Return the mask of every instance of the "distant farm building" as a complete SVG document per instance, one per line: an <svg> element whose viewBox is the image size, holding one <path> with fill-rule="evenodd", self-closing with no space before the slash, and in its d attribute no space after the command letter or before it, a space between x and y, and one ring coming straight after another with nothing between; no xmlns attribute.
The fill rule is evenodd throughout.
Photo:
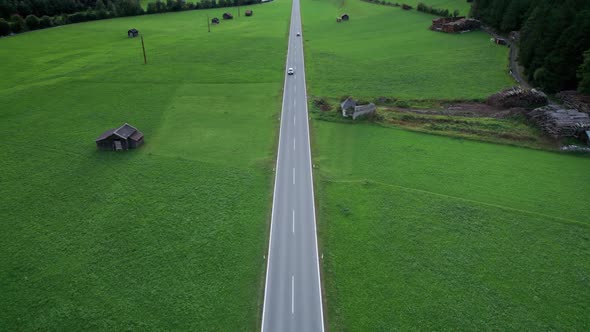
<svg viewBox="0 0 590 332"><path fill-rule="evenodd" d="M508 45L508 44L507 40L502 38L496 37L492 39L495 44L502 45Z"/></svg>
<svg viewBox="0 0 590 332"><path fill-rule="evenodd" d="M220 22L219 18L216 18L216 17L212 19L211 22L213 24L219 24Z"/></svg>
<svg viewBox="0 0 590 332"><path fill-rule="evenodd" d="M229 13L224 13L222 17L227 20L229 19L233 19L233 15Z"/></svg>
<svg viewBox="0 0 590 332"><path fill-rule="evenodd" d="M144 135L136 128L126 123L118 128L108 130L98 137L95 142L99 150L125 150L137 148L144 143Z"/></svg>
<svg viewBox="0 0 590 332"><path fill-rule="evenodd" d="M449 17L447 18L441 18L433 19L430 29L434 31L439 31L449 33L455 33L469 31L478 29L481 27L481 23L477 20L469 18L461 17Z"/></svg>
<svg viewBox="0 0 590 332"><path fill-rule="evenodd" d="M246 10L245 13L246 16L251 16L253 15L253 11L251 10Z"/></svg>
<svg viewBox="0 0 590 332"><path fill-rule="evenodd" d="M133 28L129 30L128 31L128 37L130 38L137 37L139 35L139 31L137 29Z"/></svg>
<svg viewBox="0 0 590 332"><path fill-rule="evenodd" d="M353 120L361 116L373 115L376 111L376 105L372 103L365 105L357 105L356 101L349 97L345 101L341 103L342 115L344 117L352 117Z"/></svg>

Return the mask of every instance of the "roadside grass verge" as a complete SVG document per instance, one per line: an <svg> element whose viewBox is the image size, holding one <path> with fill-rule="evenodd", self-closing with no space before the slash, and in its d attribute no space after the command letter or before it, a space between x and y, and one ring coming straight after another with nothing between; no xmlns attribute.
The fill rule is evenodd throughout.
<svg viewBox="0 0 590 332"><path fill-rule="evenodd" d="M276 2L255 7L256 17L224 21L207 34L206 15L220 16L227 8L97 21L32 32L0 40L0 62L3 68L0 83L0 172L2 179L0 189L1 295L0 330L254 330L259 324L259 309L272 189L272 169L283 82L290 2ZM138 150L117 153L97 151L93 140L105 130L128 122L145 133L146 144ZM143 65L140 40L126 37L126 31L133 26L144 35L149 65Z"/></svg>

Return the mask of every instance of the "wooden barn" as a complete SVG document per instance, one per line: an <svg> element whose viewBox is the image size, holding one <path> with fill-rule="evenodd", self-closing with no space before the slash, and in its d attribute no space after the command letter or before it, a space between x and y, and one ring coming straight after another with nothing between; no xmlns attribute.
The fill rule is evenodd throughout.
<svg viewBox="0 0 590 332"><path fill-rule="evenodd" d="M211 22L213 24L219 24L220 22L219 18L216 18L216 17L212 19Z"/></svg>
<svg viewBox="0 0 590 332"><path fill-rule="evenodd" d="M505 39L497 37L494 38L494 43L498 45L508 45L507 41Z"/></svg>
<svg viewBox="0 0 590 332"><path fill-rule="evenodd" d="M230 13L224 13L222 17L227 20L229 19L233 19L233 15Z"/></svg>
<svg viewBox="0 0 590 332"><path fill-rule="evenodd" d="M245 15L247 16L251 16L253 15L253 11L248 9L248 10L245 11Z"/></svg>
<svg viewBox="0 0 590 332"><path fill-rule="evenodd" d="M126 123L118 128L108 130L98 137L95 142L99 150L125 150L137 148L144 143L144 135L136 128Z"/></svg>
<svg viewBox="0 0 590 332"><path fill-rule="evenodd" d="M357 105L356 101L350 97L341 103L342 115L344 117L352 117L354 121L357 117L365 116L373 115L376 111L376 105L372 103L365 105Z"/></svg>
<svg viewBox="0 0 590 332"><path fill-rule="evenodd" d="M130 38L137 37L139 35L139 31L137 29L133 28L129 30L128 31L128 37Z"/></svg>

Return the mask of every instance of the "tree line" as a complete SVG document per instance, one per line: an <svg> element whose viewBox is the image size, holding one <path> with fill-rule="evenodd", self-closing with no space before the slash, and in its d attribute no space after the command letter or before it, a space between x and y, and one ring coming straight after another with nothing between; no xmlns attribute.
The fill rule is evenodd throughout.
<svg viewBox="0 0 590 332"><path fill-rule="evenodd" d="M520 31L519 54L519 62L525 69L525 73L529 81L550 93L578 88L581 92L590 93L590 1L586 0L475 0L470 14L501 32Z"/></svg>
<svg viewBox="0 0 590 332"><path fill-rule="evenodd" d="M228 7L242 5L249 5L262 2L260 0L202 0L196 3L188 2L184 0L159 0L148 3L147 10L143 10L139 0L0 0L0 36L63 25L110 18L179 11Z"/></svg>

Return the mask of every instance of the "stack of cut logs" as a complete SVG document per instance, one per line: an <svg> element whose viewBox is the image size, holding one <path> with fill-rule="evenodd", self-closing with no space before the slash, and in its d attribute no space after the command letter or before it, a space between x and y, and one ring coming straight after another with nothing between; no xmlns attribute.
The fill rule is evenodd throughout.
<svg viewBox="0 0 590 332"><path fill-rule="evenodd" d="M539 126L546 133L556 138L563 137L576 137L580 131L590 129L590 117L587 113L583 113L572 109L564 109L554 105L551 105L535 109L526 115Z"/></svg>
<svg viewBox="0 0 590 332"><path fill-rule="evenodd" d="M556 97L560 99L565 107L575 109L586 113L590 113L590 96L581 94L576 91L562 91L558 93L557 92Z"/></svg>
<svg viewBox="0 0 590 332"><path fill-rule="evenodd" d="M508 109L517 107L530 109L541 106L547 105L547 97L543 92L533 89L527 89L519 87L512 87L490 96L487 100L488 104L496 107Z"/></svg>

